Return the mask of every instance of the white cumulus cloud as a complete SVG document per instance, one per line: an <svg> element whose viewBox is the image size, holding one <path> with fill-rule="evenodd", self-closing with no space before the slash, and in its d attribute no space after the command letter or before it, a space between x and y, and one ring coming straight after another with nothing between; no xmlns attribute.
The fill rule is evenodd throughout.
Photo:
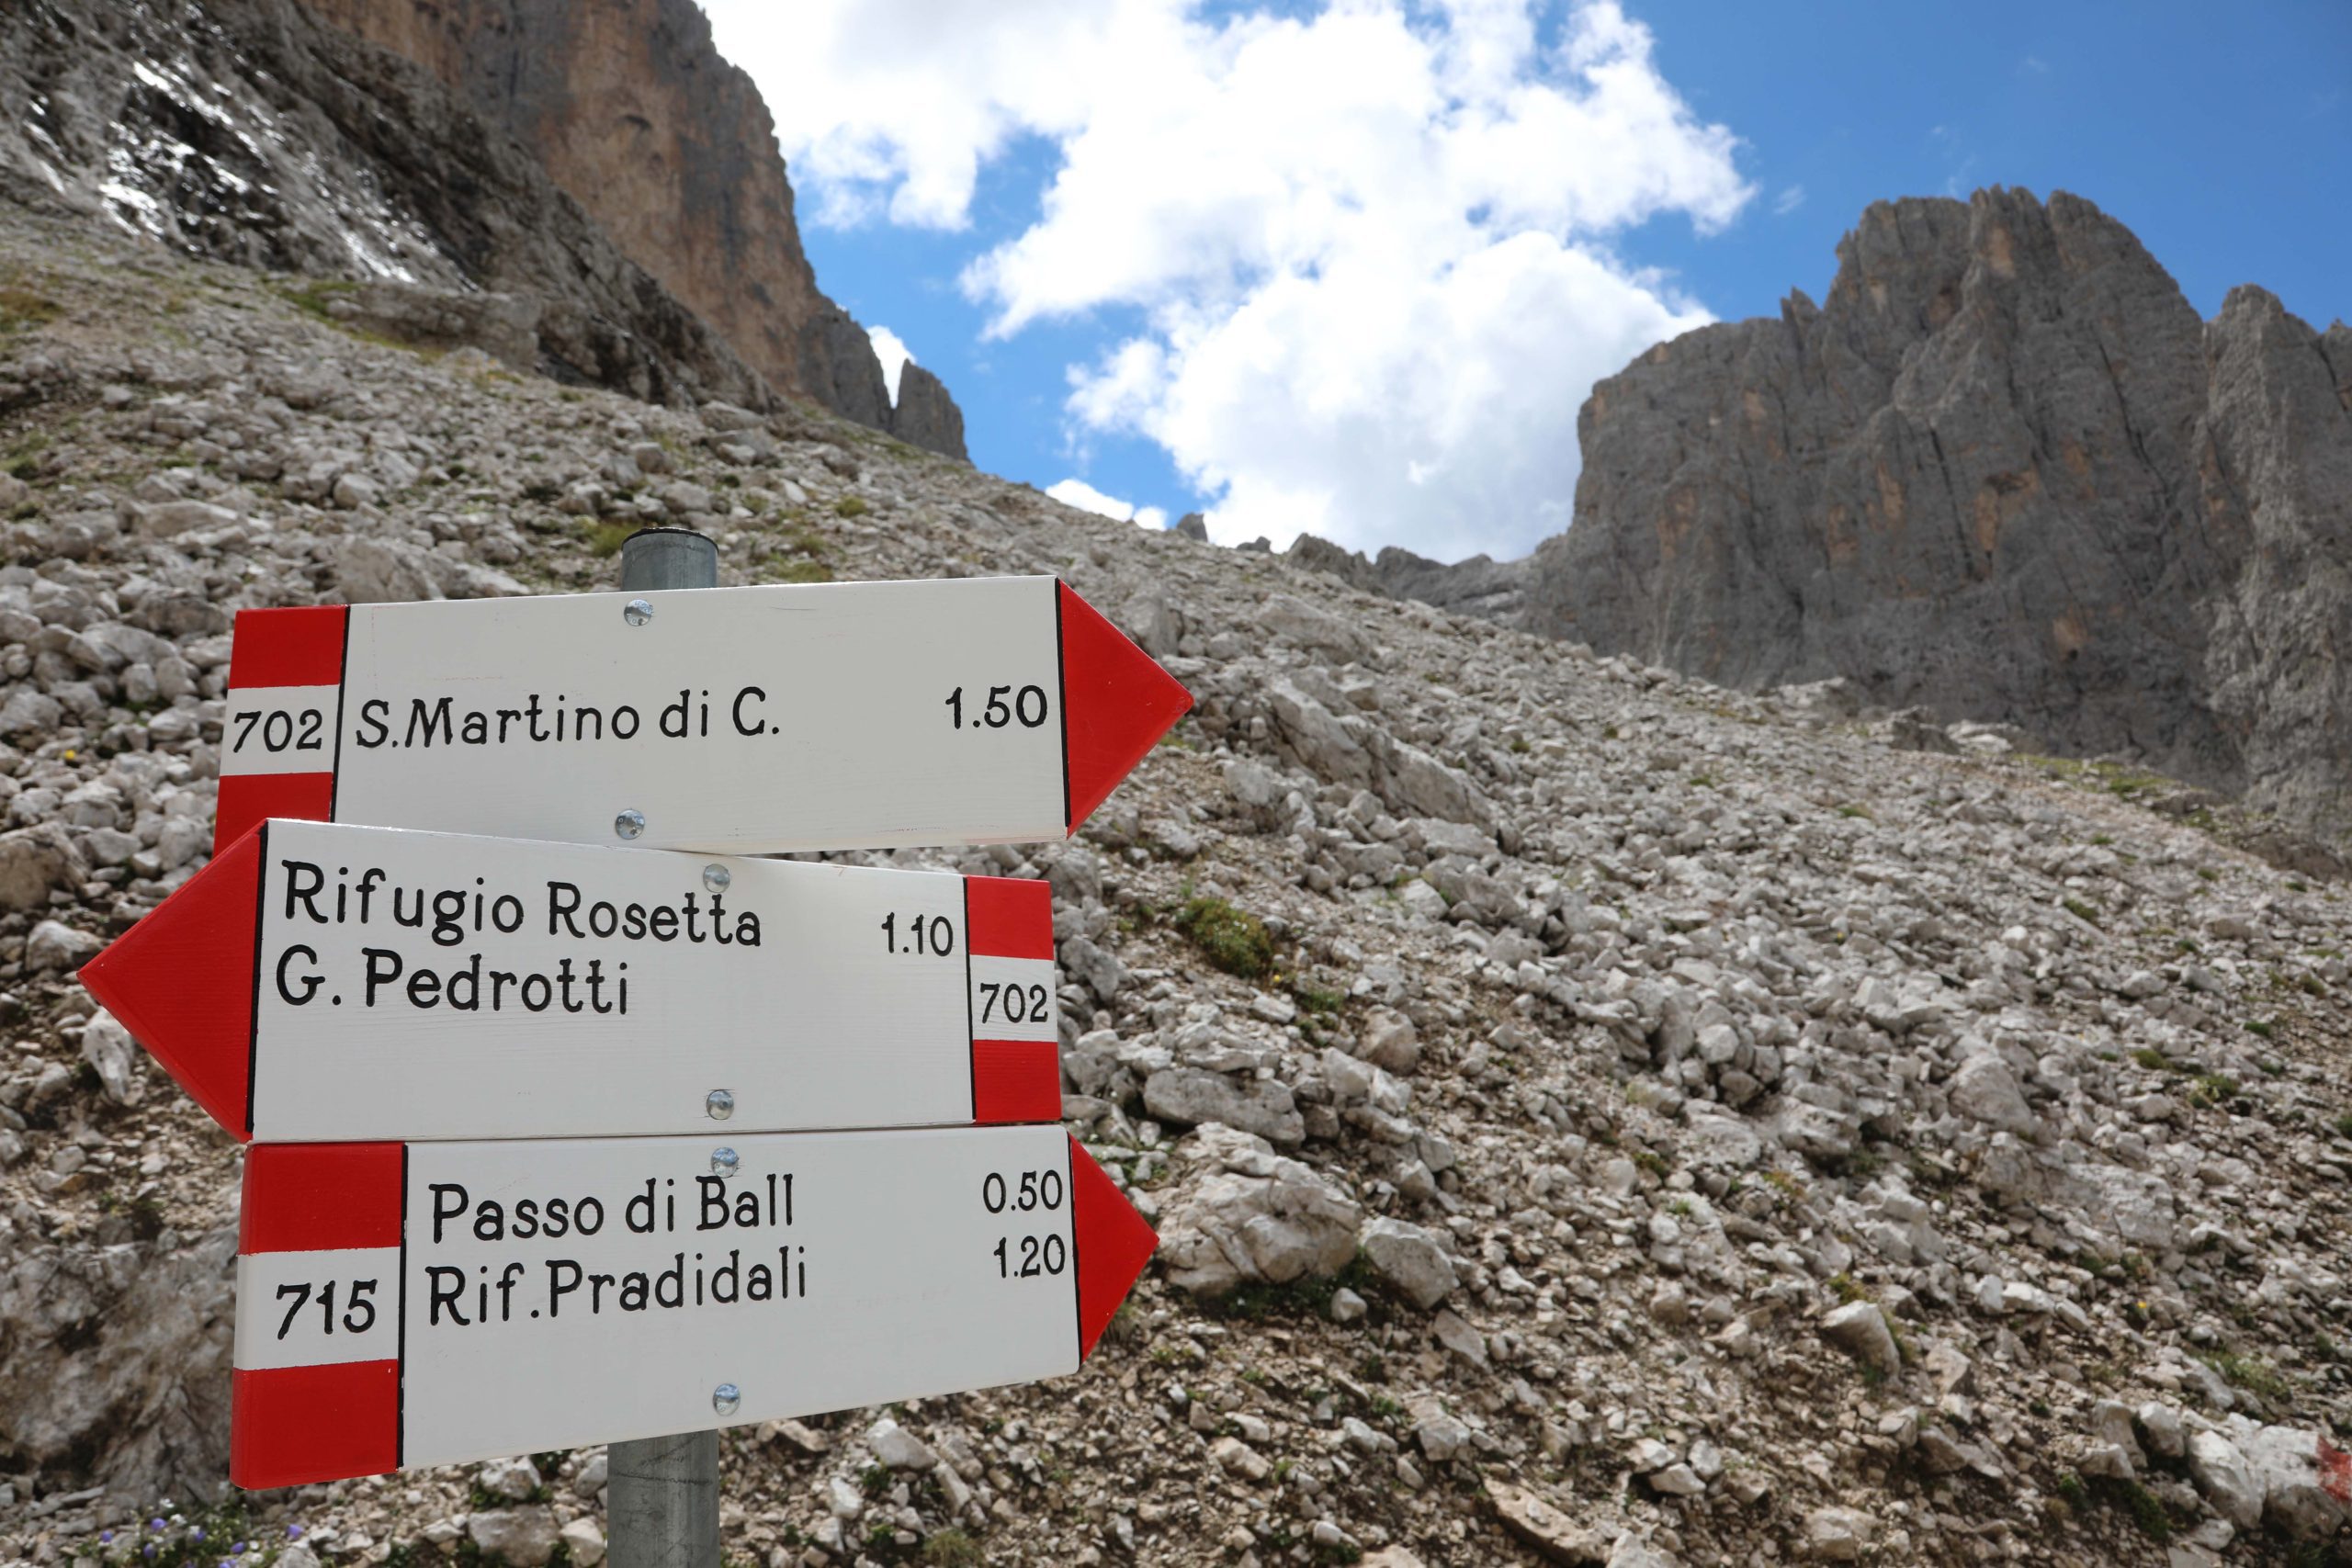
<svg viewBox="0 0 2352 1568"><path fill-rule="evenodd" d="M1001 0L986 6L939 6L922 0L814 0L790 8L789 89L770 94L785 151L822 221L874 219L951 228L969 222L978 169L1032 137L1051 143L1052 175L1026 227L978 249L962 283L1000 339L1044 322L1091 328L1100 347L1069 371L1068 436L1139 434L1160 446L1210 504L1211 532L1227 542L1312 530L1360 548L1396 543L1438 557L1520 553L1567 524L1577 465L1576 412L1593 383L1655 343L1710 319L1666 279L1624 259L1627 232L1657 218L1719 230L1752 199L1729 129L1702 121L1657 69L1650 33L1611 0L1572 0L1564 15L1524 0L1323 0L1281 13L1177 0ZM763 35L784 50L785 17L752 0L712 0L722 46L758 73Z"/></svg>
<svg viewBox="0 0 2352 1568"><path fill-rule="evenodd" d="M1072 476L1046 488L1045 493L1062 503L1119 521L1132 521L1148 528L1160 529L1166 527L1168 520L1165 509L1150 506L1140 506L1108 494Z"/></svg>
<svg viewBox="0 0 2352 1568"><path fill-rule="evenodd" d="M907 363L913 362L913 356L905 343L887 326L876 325L868 329L868 336L885 378L888 396L893 406L897 404L902 369Z"/></svg>

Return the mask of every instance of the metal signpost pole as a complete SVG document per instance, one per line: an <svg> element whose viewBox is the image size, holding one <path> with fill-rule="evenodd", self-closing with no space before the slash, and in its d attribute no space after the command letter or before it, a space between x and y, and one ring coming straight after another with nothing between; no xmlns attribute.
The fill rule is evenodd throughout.
<svg viewBox="0 0 2352 1568"><path fill-rule="evenodd" d="M609 1559L615 1568L719 1568L718 1432L704 1431L612 1444L608 1450L607 1511ZM621 588L624 592L717 588L718 546L707 536L684 529L653 529L634 534L622 547ZM614 1375L629 1376L627 1368L614 1368Z"/></svg>

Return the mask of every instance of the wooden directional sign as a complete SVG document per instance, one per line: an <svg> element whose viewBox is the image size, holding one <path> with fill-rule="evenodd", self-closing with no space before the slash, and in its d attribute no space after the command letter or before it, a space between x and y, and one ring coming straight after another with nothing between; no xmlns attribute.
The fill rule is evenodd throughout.
<svg viewBox="0 0 2352 1568"><path fill-rule="evenodd" d="M766 587L250 611L237 616L222 740L216 851L269 816L480 834L741 852L1050 839L1071 832L1191 705L1186 692L1068 587L1044 577Z"/></svg>
<svg viewBox="0 0 2352 1568"><path fill-rule="evenodd" d="M712 1125L714 1109L741 1131L1040 1121L1060 1117L1050 889L1045 882L624 850L277 819L242 839L80 972L81 980L232 1134L267 1142L691 1133Z"/></svg>
<svg viewBox="0 0 2352 1568"><path fill-rule="evenodd" d="M650 1139L256 1145L246 1157L234 1344L232 1480L247 1488L289 1485L878 1404L1070 1373L1091 1349L1157 1244L1154 1235L1101 1169L1056 1125L751 1136Z"/></svg>

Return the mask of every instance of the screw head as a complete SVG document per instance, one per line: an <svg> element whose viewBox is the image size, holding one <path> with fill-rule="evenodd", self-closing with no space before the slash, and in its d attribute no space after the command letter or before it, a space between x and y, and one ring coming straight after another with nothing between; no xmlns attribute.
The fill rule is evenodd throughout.
<svg viewBox="0 0 2352 1568"><path fill-rule="evenodd" d="M640 626L650 622L654 614L653 606L649 600L640 597L631 599L624 604L623 613L626 623L632 626Z"/></svg>
<svg viewBox="0 0 2352 1568"><path fill-rule="evenodd" d="M702 881L707 889L715 895L725 892L731 885L731 874L728 868L720 864L713 863L706 866L702 873Z"/></svg>
<svg viewBox="0 0 2352 1568"><path fill-rule="evenodd" d="M713 1150L710 1158L710 1167L713 1174L722 1179L731 1178L738 1170L740 1164L739 1153L731 1147L722 1146Z"/></svg>
<svg viewBox="0 0 2352 1568"><path fill-rule="evenodd" d="M735 1099L729 1090L720 1089L711 1090L707 1097L707 1111L711 1120L723 1121L731 1118L735 1109Z"/></svg>
<svg viewBox="0 0 2352 1568"><path fill-rule="evenodd" d="M627 808L618 813L615 819L614 828L616 837L625 840L634 840L642 835L646 826L646 818L641 812L634 808Z"/></svg>
<svg viewBox="0 0 2352 1568"><path fill-rule="evenodd" d="M735 1415L741 1404L741 1392L738 1386L730 1382L719 1384L713 1392L712 1402L715 1411L722 1416Z"/></svg>

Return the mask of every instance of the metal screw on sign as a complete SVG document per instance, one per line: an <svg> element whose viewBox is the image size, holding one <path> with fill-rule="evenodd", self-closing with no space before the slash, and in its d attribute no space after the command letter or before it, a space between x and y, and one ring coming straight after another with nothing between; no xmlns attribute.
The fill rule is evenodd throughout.
<svg viewBox="0 0 2352 1568"><path fill-rule="evenodd" d="M611 1444L607 1504L609 1568L720 1568L718 1443L715 1429L694 1433ZM713 539L687 529L642 530L623 543L620 589L632 593L718 586L718 548ZM628 810L616 823L616 831L628 840L644 829L642 814ZM633 626L650 620L652 606L639 599L625 608L625 620ZM622 830L628 818L637 818L636 833Z"/></svg>
<svg viewBox="0 0 2352 1568"><path fill-rule="evenodd" d="M737 1385L730 1382L718 1385L713 1392L712 1404L717 1413L722 1416L734 1415L739 1408L741 1401L741 1392Z"/></svg>
<svg viewBox="0 0 2352 1568"><path fill-rule="evenodd" d="M650 601L642 598L633 598L625 604L623 611L625 620L630 626L640 626L648 623L653 617L654 610Z"/></svg>
<svg viewBox="0 0 2352 1568"><path fill-rule="evenodd" d="M731 1178L739 1169L740 1158L735 1149L723 1146L713 1150L710 1158L710 1167L713 1173L722 1179Z"/></svg>
<svg viewBox="0 0 2352 1568"><path fill-rule="evenodd" d="M731 874L725 866L714 863L706 866L702 874L702 880L707 889L715 894L724 893L731 885Z"/></svg>
<svg viewBox="0 0 2352 1568"><path fill-rule="evenodd" d="M731 1118L735 1109L735 1100L731 1092L726 1089L714 1089L707 1096L707 1113L712 1120L724 1121Z"/></svg>
<svg viewBox="0 0 2352 1568"><path fill-rule="evenodd" d="M646 818L640 811L633 808L627 808L618 813L615 819L614 829L616 836L625 840L634 840L642 834L646 826Z"/></svg>

